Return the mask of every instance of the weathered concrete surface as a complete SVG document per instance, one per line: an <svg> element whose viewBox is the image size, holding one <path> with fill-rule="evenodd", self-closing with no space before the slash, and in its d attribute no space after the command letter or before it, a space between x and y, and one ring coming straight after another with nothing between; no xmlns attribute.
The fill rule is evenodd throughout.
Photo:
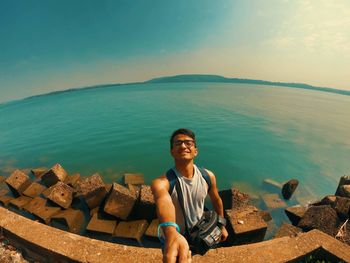
<svg viewBox="0 0 350 263"><path fill-rule="evenodd" d="M66 177L69 175L67 173L60 164L55 164L52 168L43 174L41 178L42 182L48 187L49 187L55 184L59 181L64 182Z"/></svg>
<svg viewBox="0 0 350 263"><path fill-rule="evenodd" d="M0 227L7 238L15 241L15 246L21 246L24 251L31 249L48 261L55 262L133 262L161 262L162 256L160 249L131 247L87 238L50 227L23 217L12 212L0 206ZM192 262L204 262L208 263L225 262L285 262L294 260L316 249L321 247L346 262L350 262L350 247L317 230L313 230L309 232L301 234L294 238L287 237L279 238L254 244L223 248L211 250L203 256L195 255Z"/></svg>

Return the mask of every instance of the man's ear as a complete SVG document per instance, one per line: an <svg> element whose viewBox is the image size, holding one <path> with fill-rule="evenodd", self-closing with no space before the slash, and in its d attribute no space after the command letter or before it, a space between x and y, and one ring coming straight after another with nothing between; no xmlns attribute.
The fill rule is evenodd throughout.
<svg viewBox="0 0 350 263"><path fill-rule="evenodd" d="M194 151L194 156L196 157L198 154L198 149L196 147Z"/></svg>

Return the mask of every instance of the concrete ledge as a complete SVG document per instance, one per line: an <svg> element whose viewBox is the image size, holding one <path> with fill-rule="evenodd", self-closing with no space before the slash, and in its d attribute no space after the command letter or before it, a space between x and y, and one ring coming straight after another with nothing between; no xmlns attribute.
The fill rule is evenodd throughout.
<svg viewBox="0 0 350 263"><path fill-rule="evenodd" d="M5 236L17 245L31 253L35 251L36 255L41 257L42 262L156 262L161 262L162 256L160 249L134 247L101 241L88 238L63 231L23 217L0 206L0 227L3 234ZM194 256L193 262L276 262L282 262L295 261L299 258L317 249L322 248L332 254L346 262L350 262L350 247L317 230L301 234L294 238L286 237L275 239L253 244L223 248L210 250L205 256Z"/></svg>

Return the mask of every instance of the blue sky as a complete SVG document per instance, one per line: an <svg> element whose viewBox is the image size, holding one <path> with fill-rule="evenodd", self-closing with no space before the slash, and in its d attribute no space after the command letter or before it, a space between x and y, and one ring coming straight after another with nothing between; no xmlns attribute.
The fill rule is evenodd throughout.
<svg viewBox="0 0 350 263"><path fill-rule="evenodd" d="M241 1L183 0L171 1L165 0L85 1L22 0L10 1L0 0L0 102L7 101L56 90L100 84L141 81L160 76L195 73L217 74L229 77L238 77L290 82L300 82L309 84L350 90L350 2L346 0L297 0Z"/></svg>

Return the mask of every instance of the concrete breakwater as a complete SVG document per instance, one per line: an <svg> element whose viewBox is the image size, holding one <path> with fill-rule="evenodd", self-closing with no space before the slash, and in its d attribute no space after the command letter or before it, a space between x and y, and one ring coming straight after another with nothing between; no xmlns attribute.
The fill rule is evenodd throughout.
<svg viewBox="0 0 350 263"><path fill-rule="evenodd" d="M89 236L93 233L102 233L102 239L123 244L133 245L136 249L142 246L151 247L159 247L156 237L157 222L153 197L149 187L144 184L142 174L126 174L124 178L125 186L115 183L108 185L104 184L101 176L97 174L83 178L79 174L69 175L58 163L50 169L32 170L32 174L28 175L18 170L14 171L11 175L2 177L0 201L3 205L16 212L43 223L61 228L73 233L82 234ZM298 206L286 208L286 212L292 224L283 224L274 237L298 237L303 232L312 229L318 229L332 236L336 236L342 241L346 243L349 224L345 223L349 213L348 197L343 196L345 191L341 191L341 195L329 196L309 207ZM270 212L277 208L282 201L276 193L264 197L270 204L270 208L265 211L261 211L253 205L248 195L236 189L229 189L220 192L225 204L226 214L228 221L229 239L223 246L229 247L262 241L271 221ZM342 258L331 253L319 251L317 253L323 257L328 257ZM314 220L314 213L323 215L321 221ZM343 181L343 185L347 186L347 180Z"/></svg>

